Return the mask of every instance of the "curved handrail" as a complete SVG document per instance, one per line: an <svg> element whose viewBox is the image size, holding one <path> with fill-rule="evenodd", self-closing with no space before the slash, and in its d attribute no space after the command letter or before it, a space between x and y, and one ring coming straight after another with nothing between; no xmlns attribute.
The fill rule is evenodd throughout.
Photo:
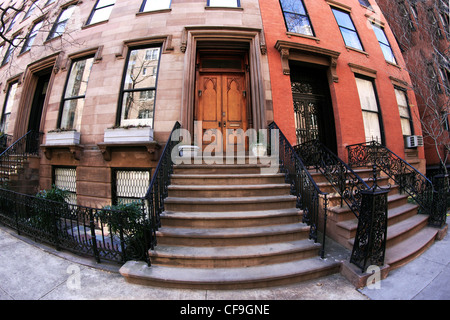
<svg viewBox="0 0 450 320"><path fill-rule="evenodd" d="M303 210L303 222L310 226L310 231L309 238L317 242L319 225L319 218L320 208L323 212L323 234L322 247L320 255L324 259L327 215L328 198L327 197L328 193L321 191L301 159L275 122L272 122L269 126L269 131L278 130L278 148L274 150L274 141L271 142L271 152L274 157L274 151L279 158L280 168L285 174L285 180L291 184L291 193L297 197L297 207ZM269 136L271 141L274 135L271 133ZM320 201L321 197L323 201L322 207Z"/></svg>
<svg viewBox="0 0 450 320"><path fill-rule="evenodd" d="M341 197L341 206L343 205L342 200L345 202L357 218L359 217L361 208L361 191L370 189L369 185L357 174L349 166L330 150L318 140L311 140L300 145L294 146L295 151L306 161L307 165L313 167L324 175Z"/></svg>

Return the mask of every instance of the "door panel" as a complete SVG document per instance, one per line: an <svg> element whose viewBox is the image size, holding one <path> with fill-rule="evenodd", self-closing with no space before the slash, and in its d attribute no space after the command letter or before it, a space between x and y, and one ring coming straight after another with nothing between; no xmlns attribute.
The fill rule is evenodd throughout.
<svg viewBox="0 0 450 320"><path fill-rule="evenodd" d="M240 133L239 129L247 130L246 115L246 100L244 86L244 74L204 74L199 76L197 87L199 88L198 97L198 109L196 113L196 120L202 121L203 131L203 147L219 139L223 142L218 144L215 150L218 152L225 151L227 147L238 144L242 146L243 140L237 133ZM213 129L212 134L207 134L205 139L205 134L209 129Z"/></svg>

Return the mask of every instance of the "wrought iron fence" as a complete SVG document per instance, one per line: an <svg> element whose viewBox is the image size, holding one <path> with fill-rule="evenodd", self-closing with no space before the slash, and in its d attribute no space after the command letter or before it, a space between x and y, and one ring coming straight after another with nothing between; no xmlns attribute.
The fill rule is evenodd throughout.
<svg viewBox="0 0 450 320"><path fill-rule="evenodd" d="M310 226L310 231L309 238L317 242L318 238L319 225L322 224L322 248L319 255L324 259L325 247L326 229L328 202L327 193L321 191L313 179L307 168L279 128L276 123L272 122L269 126L269 129L272 133L275 129L278 133L278 141L273 141L273 136L276 137L276 134L270 134L271 148L271 154L279 157L280 165L280 169L285 175L286 182L291 184L291 193L297 197L297 207L303 210L303 222ZM322 212L322 221L320 221L320 215Z"/></svg>
<svg viewBox="0 0 450 320"><path fill-rule="evenodd" d="M136 206L133 210L121 211L104 208L100 209L81 206L53 201L34 196L22 194L8 190L0 189L0 223L15 229L18 233L54 246L58 250L64 249L79 254L93 256L98 263L104 260L123 263L129 260L146 260L148 245L150 238L147 220L141 206Z"/></svg>
<svg viewBox="0 0 450 320"><path fill-rule="evenodd" d="M363 166L374 165L380 169L398 185L401 191L407 192L419 206L419 213L429 214L429 224L437 227L441 227L445 224L446 218L448 190L444 189L439 190L435 189L432 182L421 173L386 147L375 141L359 144L347 146L349 166Z"/></svg>
<svg viewBox="0 0 450 320"><path fill-rule="evenodd" d="M160 157L160 159L153 175L147 192L144 198L148 212L148 216L150 223L151 240L150 247L152 250L157 244L156 232L161 226L160 215L164 210L164 200L168 194L168 187L170 184L170 176L173 171L172 149L179 143L180 138L173 133L182 127L177 120L173 128L166 144ZM151 261L149 259L148 264L150 265Z"/></svg>
<svg viewBox="0 0 450 320"><path fill-rule="evenodd" d="M370 189L367 183L336 155L325 146L319 140L313 140L294 147L306 166L311 167L325 176L332 186L340 196L342 208L344 200L356 217L359 217L361 209L361 199L362 201L361 191Z"/></svg>

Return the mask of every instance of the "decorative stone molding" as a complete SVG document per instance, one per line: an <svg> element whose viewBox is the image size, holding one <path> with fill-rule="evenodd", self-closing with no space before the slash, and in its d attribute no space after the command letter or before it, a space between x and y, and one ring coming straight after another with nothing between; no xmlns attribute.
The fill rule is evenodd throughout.
<svg viewBox="0 0 450 320"><path fill-rule="evenodd" d="M157 161L159 156L159 150L161 147L158 142L154 141L149 142L136 142L132 143L128 142L110 142L98 143L97 145L102 153L103 157L105 161L111 161L112 157L112 152L115 150L120 150L134 148L138 148L145 149L150 155L152 161Z"/></svg>
<svg viewBox="0 0 450 320"><path fill-rule="evenodd" d="M339 81L336 70L338 56L339 58L340 53L335 51L318 47L300 43L281 40L278 40L274 47L280 52L283 74L290 75L289 59L317 64L324 65L329 67L334 83Z"/></svg>

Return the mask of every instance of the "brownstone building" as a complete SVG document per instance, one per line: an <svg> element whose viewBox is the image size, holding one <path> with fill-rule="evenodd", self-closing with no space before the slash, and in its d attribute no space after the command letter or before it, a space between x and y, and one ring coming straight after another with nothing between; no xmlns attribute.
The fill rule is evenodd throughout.
<svg viewBox="0 0 450 320"><path fill-rule="evenodd" d="M43 132L42 149L46 155L40 159L39 189L48 189L55 183L61 187L70 188L78 204L98 207L122 197L143 197L149 178L158 161L158 151L165 142L175 122L179 121L192 132L194 120L208 121L207 117L217 117L199 112L198 106L202 84L206 90L209 85L235 86L238 91L247 93L236 119L220 118L218 122L229 123L230 126L265 127L272 118L269 78L263 31L258 1L228 1L178 0L168 1L124 0L52 1L43 0L35 2L26 2L26 8L6 20L7 34L19 44L16 49L5 40L2 45L1 98L4 102L1 130L17 139L32 129ZM133 195L121 194L120 186L131 177L142 177ZM214 79L210 77L211 71L217 72Z"/></svg>

